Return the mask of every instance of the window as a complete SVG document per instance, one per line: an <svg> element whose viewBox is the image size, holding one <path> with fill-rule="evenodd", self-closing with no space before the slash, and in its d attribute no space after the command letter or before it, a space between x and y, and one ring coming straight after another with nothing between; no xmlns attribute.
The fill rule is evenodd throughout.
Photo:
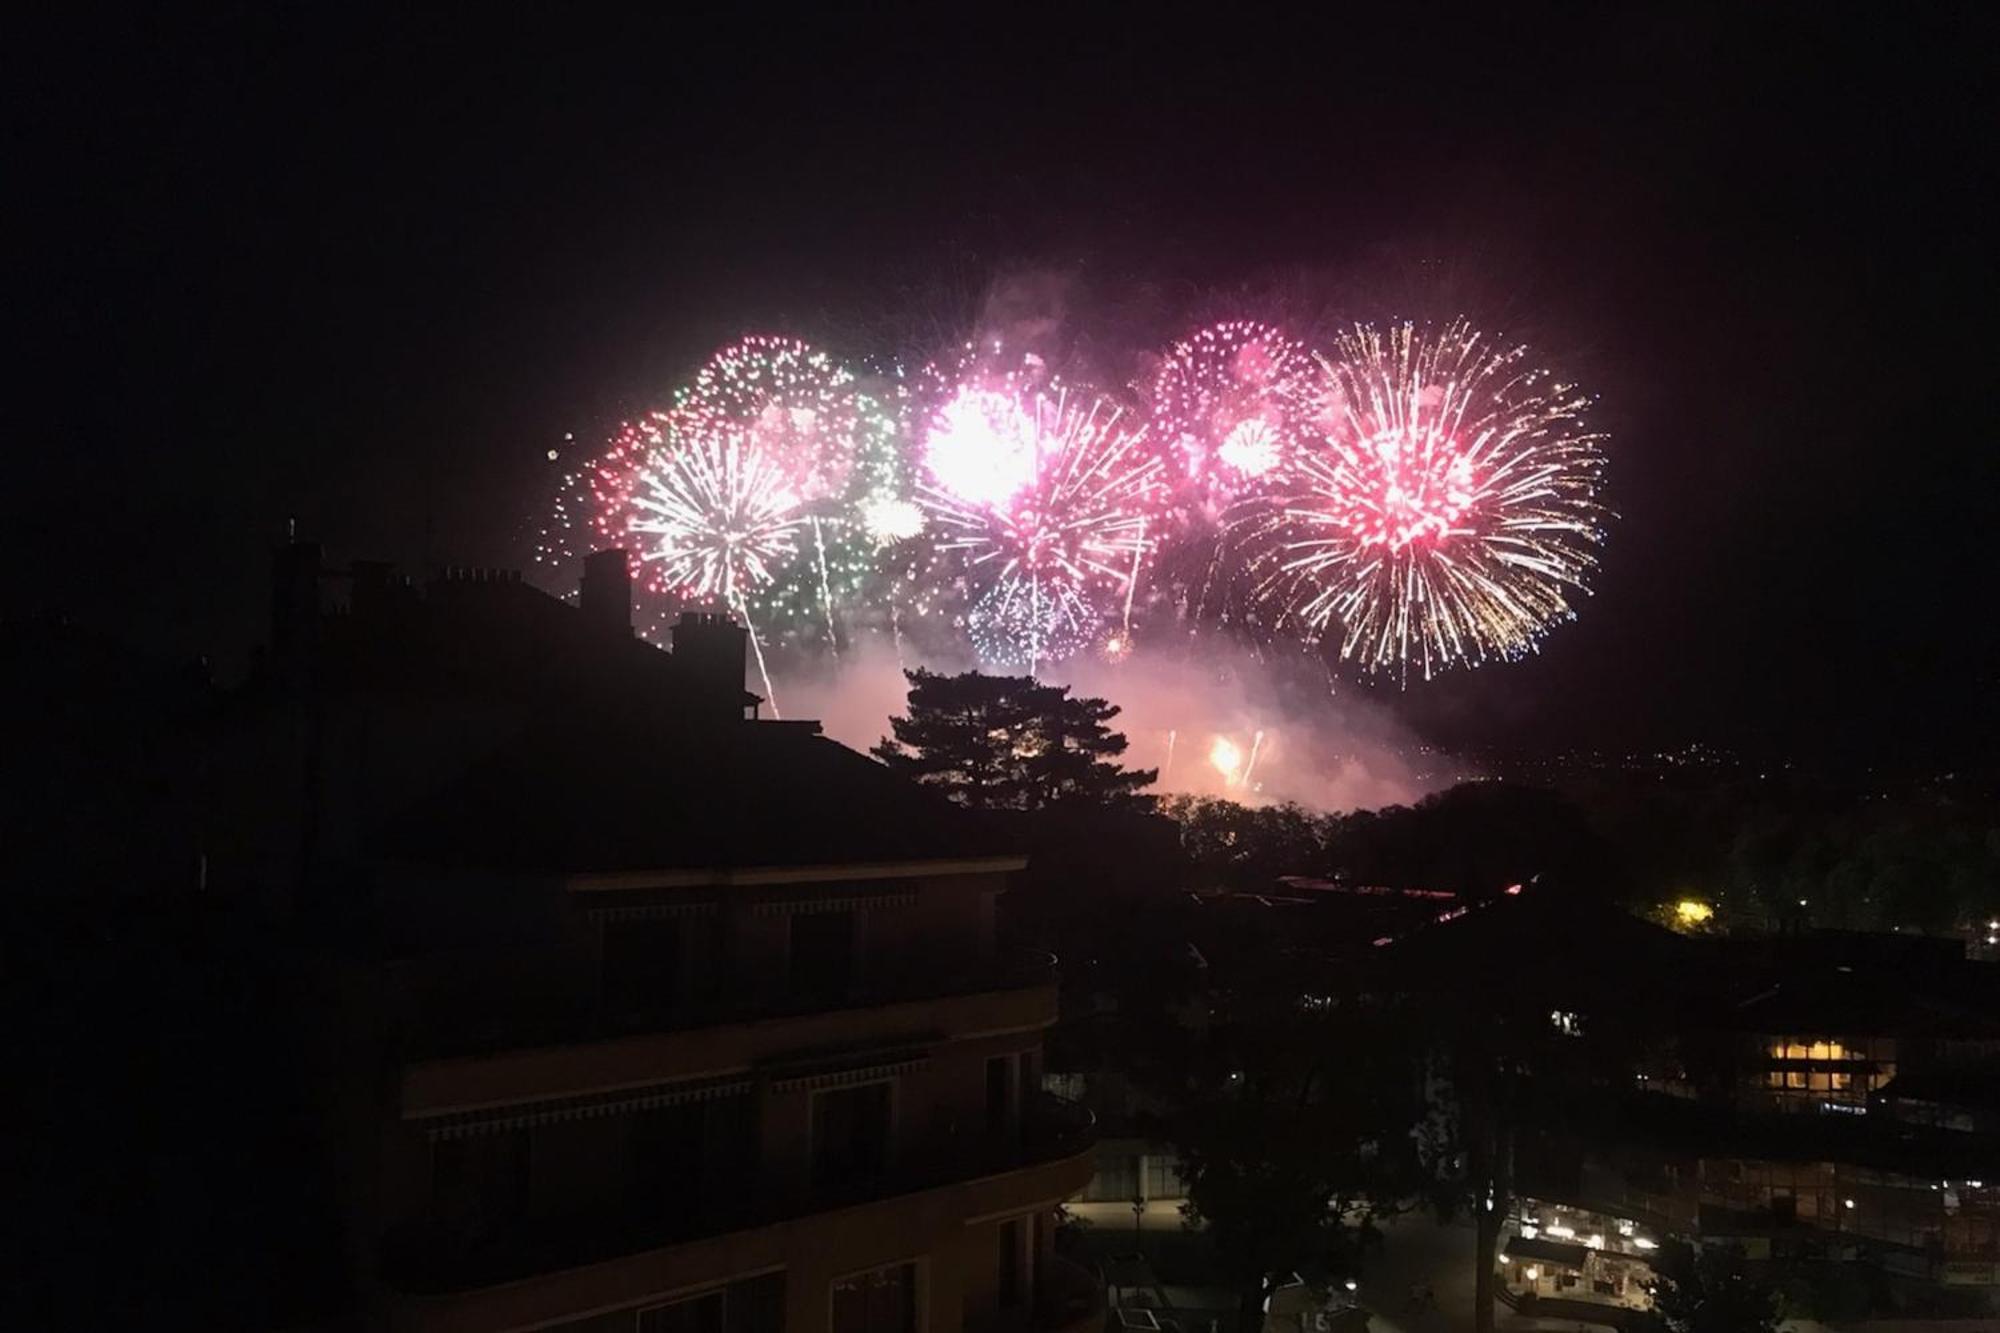
<svg viewBox="0 0 2000 1333"><path fill-rule="evenodd" d="M889 1163L891 1083L882 1081L814 1094L812 1116L813 1183L833 1187L867 1183L885 1174Z"/></svg>
<svg viewBox="0 0 2000 1333"><path fill-rule="evenodd" d="M1146 1194L1149 1199L1173 1199L1185 1197L1185 1186L1180 1175L1178 1158L1166 1155L1148 1155L1145 1160L1145 1176Z"/></svg>
<svg viewBox="0 0 2000 1333"><path fill-rule="evenodd" d="M749 1093L642 1110L633 1116L631 1129L632 1169L628 1178L634 1199L652 1212L717 1198L746 1184L745 1176L757 1170L758 1106Z"/></svg>
<svg viewBox="0 0 2000 1333"><path fill-rule="evenodd" d="M986 1062L986 1119L989 1133L997 1135L1005 1131L1012 1123L1013 1088L1015 1080L1016 1056L1011 1054L989 1058Z"/></svg>
<svg viewBox="0 0 2000 1333"><path fill-rule="evenodd" d="M723 1333L726 1300L724 1291L717 1290L673 1302L669 1304L640 1311L637 1320L638 1333Z"/></svg>
<svg viewBox="0 0 2000 1333"><path fill-rule="evenodd" d="M916 1263L904 1263L841 1279L834 1283L832 1294L831 1333L917 1333L918 1273Z"/></svg>
<svg viewBox="0 0 2000 1333"><path fill-rule="evenodd" d="M432 1189L433 1216L480 1239L501 1233L525 1211L529 1186L529 1136L525 1128L438 1141L434 1146Z"/></svg>
<svg viewBox="0 0 2000 1333"><path fill-rule="evenodd" d="M604 992L607 1011L622 1016L658 1015L671 1009L678 998L682 956L680 922L672 918L608 921L604 928Z"/></svg>
<svg viewBox="0 0 2000 1333"><path fill-rule="evenodd" d="M1020 1303L1022 1286L1021 1277L1021 1220L1009 1218L998 1226L998 1263L997 1304L1002 1309L1012 1309Z"/></svg>
<svg viewBox="0 0 2000 1333"><path fill-rule="evenodd" d="M855 953L856 919L852 911L798 913L790 917L790 984L793 994L805 997L838 997L846 994L852 985Z"/></svg>
<svg viewBox="0 0 2000 1333"><path fill-rule="evenodd" d="M700 1193L705 1104L691 1102L639 1111L633 1117L631 1130L632 1170L629 1180L637 1200L651 1211L685 1204Z"/></svg>
<svg viewBox="0 0 2000 1333"><path fill-rule="evenodd" d="M637 1311L636 1333L782 1333L784 1306L784 1274L774 1273L730 1283L727 1287L710 1290Z"/></svg>

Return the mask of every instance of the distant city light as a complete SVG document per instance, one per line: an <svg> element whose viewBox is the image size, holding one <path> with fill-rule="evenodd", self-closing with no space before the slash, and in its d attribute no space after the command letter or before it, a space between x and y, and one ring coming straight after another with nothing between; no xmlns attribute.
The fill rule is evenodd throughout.
<svg viewBox="0 0 2000 1333"><path fill-rule="evenodd" d="M1705 924L1713 918L1715 909L1709 904L1698 899L1686 898L1677 902L1674 907L1674 915L1677 923L1683 926L1690 927Z"/></svg>

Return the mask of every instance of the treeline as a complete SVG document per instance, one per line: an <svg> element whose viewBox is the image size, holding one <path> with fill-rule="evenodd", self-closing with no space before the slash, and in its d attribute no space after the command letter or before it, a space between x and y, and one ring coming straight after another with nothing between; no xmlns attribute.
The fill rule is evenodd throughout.
<svg viewBox="0 0 2000 1333"><path fill-rule="evenodd" d="M1335 815L1289 805L1254 807L1202 797L1165 797L1159 809L1176 820L1199 886L1263 887L1282 874L1325 875L1361 882L1492 892L1537 875L1641 908L1694 896L1738 917L1793 920L1839 929L1944 931L2000 918L2000 807L1985 793L1922 788L1891 794L1846 792L1802 782L1744 780L1697 784L1610 782L1592 791L1567 793L1497 782L1465 783L1406 806Z"/></svg>

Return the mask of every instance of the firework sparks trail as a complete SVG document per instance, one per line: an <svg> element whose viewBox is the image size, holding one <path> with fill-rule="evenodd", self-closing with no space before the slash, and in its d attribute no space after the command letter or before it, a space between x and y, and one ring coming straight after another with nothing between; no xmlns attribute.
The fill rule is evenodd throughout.
<svg viewBox="0 0 2000 1333"><path fill-rule="evenodd" d="M1517 658L1531 650L1554 623L1574 616L1570 594L1585 592L1601 538L1602 437L1583 427L1589 398L1526 364L1524 348L1496 352L1462 320L1432 338L1405 324L1386 333L1360 326L1340 336L1334 356L1322 360L1324 417L1242 527L1256 549L1255 595L1276 624L1290 626L1312 641L1338 633L1340 654L1368 671L1407 676L1413 666L1427 679L1447 666Z"/></svg>
<svg viewBox="0 0 2000 1333"><path fill-rule="evenodd" d="M782 720L782 714L771 679L761 641L757 633L755 624L748 613L747 605L739 599L732 606L742 617L747 635L765 692L765 699L770 704L774 718Z"/></svg>
<svg viewBox="0 0 2000 1333"><path fill-rule="evenodd" d="M829 584L824 530L820 516L814 515L811 520L814 538L815 560L818 575L822 606L826 621L829 650L835 661L839 661L839 644L835 624L833 604Z"/></svg>
<svg viewBox="0 0 2000 1333"><path fill-rule="evenodd" d="M1250 788L1252 776L1265 739L1265 732L1260 729L1255 732L1251 748L1243 770L1239 785L1245 788Z"/></svg>
<svg viewBox="0 0 2000 1333"><path fill-rule="evenodd" d="M1055 385L1028 389L1006 378L998 389L971 376L953 385L931 417L923 441L925 471L915 491L939 553L951 558L979 591L967 619L979 655L991 664L1026 664L1030 669L1071 656L1091 642L1105 619L1099 596L1122 585L1128 603L1149 546L1147 519L1164 494L1160 460L1146 448L1146 432L1126 425L1121 410L1096 397Z"/></svg>

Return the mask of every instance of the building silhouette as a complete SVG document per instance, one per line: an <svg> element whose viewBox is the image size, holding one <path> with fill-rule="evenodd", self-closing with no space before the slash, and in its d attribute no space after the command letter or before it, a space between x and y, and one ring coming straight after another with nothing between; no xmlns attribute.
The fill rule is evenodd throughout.
<svg viewBox="0 0 2000 1333"><path fill-rule="evenodd" d="M311 1075L325 1109L312 1150L332 1165L338 1321L397 1330L893 1330L1086 1328L1102 1318L1095 1281L1053 1256L1053 1210L1091 1176L1090 1116L1042 1092L1042 1035L1057 1017L1053 958L1009 951L996 941L995 903L1026 862L1012 835L821 736L816 722L766 721L744 683L745 631L722 614L684 614L666 652L633 637L624 552L592 555L573 606L500 571L452 571L421 586L374 562L329 569L314 546L291 545L275 559L271 651L221 723L215 801L230 837L210 849L217 881L295 926Z"/></svg>

